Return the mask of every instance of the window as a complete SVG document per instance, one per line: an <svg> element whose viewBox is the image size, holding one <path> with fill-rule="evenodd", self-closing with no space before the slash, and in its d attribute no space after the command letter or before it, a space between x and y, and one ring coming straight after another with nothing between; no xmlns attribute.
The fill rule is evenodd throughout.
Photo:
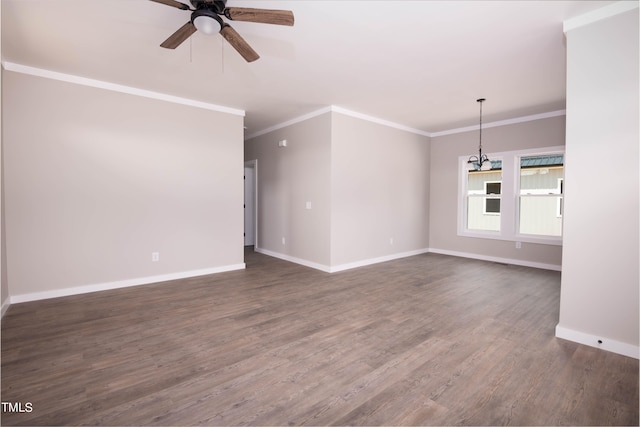
<svg viewBox="0 0 640 427"><path fill-rule="evenodd" d="M466 202L467 208L467 215L466 228L470 230L487 231L500 231L500 225L501 184L502 174L500 169L494 169L490 171L470 171L467 175L467 198ZM494 163L499 164L495 160Z"/></svg>
<svg viewBox="0 0 640 427"><path fill-rule="evenodd" d="M560 213L562 206L562 184L564 169L563 165L564 159L562 154L554 154L550 155L526 156L520 157L519 201L518 215L519 234L542 236L562 236L562 217Z"/></svg>
<svg viewBox="0 0 640 427"><path fill-rule="evenodd" d="M465 236L540 243L561 244L563 199L564 147L551 147L546 149L526 150L491 154L492 169L488 171L475 170L467 171L467 156L459 158L459 191L458 234Z"/></svg>

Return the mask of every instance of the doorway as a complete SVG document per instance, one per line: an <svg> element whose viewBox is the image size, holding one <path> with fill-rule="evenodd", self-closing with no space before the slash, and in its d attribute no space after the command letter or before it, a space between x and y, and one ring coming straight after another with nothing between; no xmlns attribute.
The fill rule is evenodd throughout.
<svg viewBox="0 0 640 427"><path fill-rule="evenodd" d="M257 248L257 190L257 160L252 160L244 162L244 247L251 246Z"/></svg>

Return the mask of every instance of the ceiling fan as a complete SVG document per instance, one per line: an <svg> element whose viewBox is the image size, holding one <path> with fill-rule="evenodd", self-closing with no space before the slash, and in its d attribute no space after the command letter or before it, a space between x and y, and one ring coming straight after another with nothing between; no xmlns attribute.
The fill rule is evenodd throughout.
<svg viewBox="0 0 640 427"><path fill-rule="evenodd" d="M169 49L175 49L195 32L200 31L206 34L212 34L219 32L248 63L259 59L259 55L252 48L230 25L223 21L221 15L230 20L293 26L294 18L292 11L282 10L276 10L236 7L226 7L226 0L189 0L192 6L173 0L150 0L152 1L183 10L191 11L191 19L163 42L160 46Z"/></svg>

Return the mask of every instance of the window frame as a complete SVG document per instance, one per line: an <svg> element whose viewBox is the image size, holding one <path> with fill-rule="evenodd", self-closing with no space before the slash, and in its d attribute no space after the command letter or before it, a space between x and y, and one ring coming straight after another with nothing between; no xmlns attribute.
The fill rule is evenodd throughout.
<svg viewBox="0 0 640 427"><path fill-rule="evenodd" d="M458 207L457 236L467 237L553 245L562 245L562 236L551 236L523 234L519 233L520 167L520 157L557 154L565 155L565 146L553 146L539 148L490 153L489 158L493 160L502 160L502 173L500 203L500 231L467 229L468 195L468 173L467 166L468 156L460 156L458 163L459 176L458 181ZM560 194L562 200L565 194Z"/></svg>

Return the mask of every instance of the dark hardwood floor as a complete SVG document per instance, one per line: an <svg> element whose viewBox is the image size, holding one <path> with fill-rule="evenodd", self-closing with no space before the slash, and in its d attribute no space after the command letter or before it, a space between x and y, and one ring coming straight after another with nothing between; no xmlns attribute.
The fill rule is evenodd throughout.
<svg viewBox="0 0 640 427"><path fill-rule="evenodd" d="M2 413L2 425L588 425L638 425L638 360L554 338L559 309L560 273L431 254L330 274L247 251L247 270L143 286L13 305L2 320L2 402L31 402L32 412Z"/></svg>

